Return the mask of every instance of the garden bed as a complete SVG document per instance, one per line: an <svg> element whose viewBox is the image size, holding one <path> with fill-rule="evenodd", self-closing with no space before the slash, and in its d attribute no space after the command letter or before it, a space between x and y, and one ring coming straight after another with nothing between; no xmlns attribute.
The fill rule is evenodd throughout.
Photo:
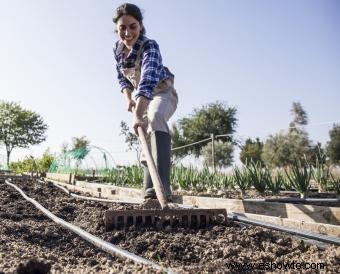
<svg viewBox="0 0 340 274"><path fill-rule="evenodd" d="M58 216L124 249L167 266L180 273L207 272L233 273L238 272L245 272L245 270L231 270L228 264L233 263L248 264L253 262L255 267L260 267L260 263L280 264L284 263L320 263L325 265L328 272L339 272L340 247L330 246L324 250L287 234L255 226L245 226L231 221L225 226L213 226L201 229L168 228L161 230L154 228L148 228L130 229L106 232L103 221L103 214L108 209L131 209L132 205L110 204L88 201L80 201L69 197L59 189L52 185L44 184L36 186L29 182L17 183L26 193ZM21 199L20 195L12 188L0 182L2 199L1 210L2 215L10 213L2 223L1 229L6 226L6 238L2 239L0 251L3 257L1 262L0 269L7 272L11 263L18 262L35 256L50 264L52 269L70 269L89 273L85 267L92 263L97 265L90 266L92 272L110 273L106 265L115 265L119 269L120 261L113 257L103 254L75 236L60 229L57 225L49 224L49 229L44 229L48 235L42 234L42 238L39 233L43 228L38 225L44 222L51 223L27 202ZM139 274L142 269L129 264L125 264L125 271ZM32 255L32 248L44 250ZM31 224L31 219L42 219ZM46 249L46 242L50 243L50 247ZM15 240L16 245L9 242ZM59 239L66 237L64 242ZM33 242L35 246L27 244ZM287 272L281 268L282 273ZM11 256L6 255L10 251Z"/></svg>
<svg viewBox="0 0 340 274"><path fill-rule="evenodd" d="M268 223L283 225L289 228L303 230L326 235L338 237L340 234L340 208L310 205L306 205L287 203L267 202L258 200L254 201L197 196L183 195L174 196L174 201L178 203L195 205L205 207L226 208L229 213L233 212L243 214L249 214L255 216L255 219L262 220L266 219ZM72 192L85 193L92 196L117 200L127 200L131 202L142 203L142 193L140 189L126 188L114 186L107 184L93 183L76 181L74 185L53 181L67 188Z"/></svg>

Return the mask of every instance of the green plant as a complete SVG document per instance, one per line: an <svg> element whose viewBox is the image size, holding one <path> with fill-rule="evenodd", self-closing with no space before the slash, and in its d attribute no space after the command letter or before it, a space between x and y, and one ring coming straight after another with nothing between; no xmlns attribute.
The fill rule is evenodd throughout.
<svg viewBox="0 0 340 274"><path fill-rule="evenodd" d="M310 188L311 171L310 163L309 165L306 161L303 165L297 162L295 165L290 166L289 170L285 169L285 171L287 178L296 191L300 193L301 198L307 198L308 192Z"/></svg>
<svg viewBox="0 0 340 274"><path fill-rule="evenodd" d="M39 171L37 163L37 158L36 160L33 156L29 156L24 159L24 160L16 162L11 162L8 167L16 173L22 173L27 172L32 173L36 173Z"/></svg>
<svg viewBox="0 0 340 274"><path fill-rule="evenodd" d="M216 190L216 173L212 172L211 173L209 169L206 165L203 170L200 173L199 171L200 182L204 183L202 185L203 189L211 191L212 190Z"/></svg>
<svg viewBox="0 0 340 274"><path fill-rule="evenodd" d="M240 191L241 197L242 198L243 198L246 192L250 187L251 185L251 181L248 170L245 168L240 169L239 167L235 166L233 169L233 181Z"/></svg>
<svg viewBox="0 0 340 274"><path fill-rule="evenodd" d="M329 166L326 165L325 162L326 155L325 154L321 154L320 150L315 161L315 166L312 166L312 177L318 185L319 191L320 192L327 190L327 182L329 179L330 175L330 171Z"/></svg>
<svg viewBox="0 0 340 274"><path fill-rule="evenodd" d="M275 175L271 175L269 170L267 168L266 171L266 184L269 190L274 194L278 194L282 187L285 183L285 179L283 175L279 172L278 171Z"/></svg>
<svg viewBox="0 0 340 274"><path fill-rule="evenodd" d="M117 186L134 187L140 188L142 187L143 177L143 172L141 167L137 166L127 166L129 167L121 166L116 167L118 168L114 168L108 172L109 173L105 176L103 180Z"/></svg>
<svg viewBox="0 0 340 274"><path fill-rule="evenodd" d="M189 190L190 186L190 185L194 184L195 186L196 182L196 178L194 178L195 175L192 167L187 168L182 165L180 166L175 166L172 168L171 177L170 181L173 186L177 187L181 190Z"/></svg>
<svg viewBox="0 0 340 274"><path fill-rule="evenodd" d="M217 173L215 177L215 180L217 189L218 189L222 191L229 189L233 186L233 177L229 175L221 173Z"/></svg>
<svg viewBox="0 0 340 274"><path fill-rule="evenodd" d="M330 173L329 181L331 185L335 192L338 199L340 198L340 177L337 178Z"/></svg>
<svg viewBox="0 0 340 274"><path fill-rule="evenodd" d="M256 162L251 161L250 165L247 165L246 167L248 171L248 175L251 182L251 183L258 192L262 195L263 195L266 189L266 181L267 179L265 170L259 162L255 163Z"/></svg>

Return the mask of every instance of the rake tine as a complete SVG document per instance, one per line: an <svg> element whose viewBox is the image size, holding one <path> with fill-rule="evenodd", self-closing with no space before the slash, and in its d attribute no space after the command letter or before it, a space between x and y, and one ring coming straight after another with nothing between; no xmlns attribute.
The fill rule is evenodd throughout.
<svg viewBox="0 0 340 274"><path fill-rule="evenodd" d="M205 221L207 227L209 224L209 216L207 215L205 215Z"/></svg>
<svg viewBox="0 0 340 274"><path fill-rule="evenodd" d="M185 227L187 227L189 222L189 216L187 215L183 215L182 219L183 217L183 222L182 226Z"/></svg>
<svg viewBox="0 0 340 274"><path fill-rule="evenodd" d="M170 215L169 218L170 222L170 226L173 226L174 220L172 215Z"/></svg>
<svg viewBox="0 0 340 274"><path fill-rule="evenodd" d="M114 225L117 229L118 227L118 216L114 216Z"/></svg>
<svg viewBox="0 0 340 274"><path fill-rule="evenodd" d="M159 209L161 210L134 210L129 212L127 211L107 211L105 216L106 228L110 229L113 227L118 229L133 225L137 225L140 223L147 226L160 225L164 226L170 224L171 226L176 225L184 227L200 227L215 223L224 224L226 223L226 209L199 209L191 210L177 209L165 210Z"/></svg>

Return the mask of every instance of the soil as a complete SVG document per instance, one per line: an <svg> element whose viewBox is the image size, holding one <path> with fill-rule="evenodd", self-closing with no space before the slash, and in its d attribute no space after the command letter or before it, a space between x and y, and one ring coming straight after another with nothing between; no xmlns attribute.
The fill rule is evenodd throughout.
<svg viewBox="0 0 340 274"><path fill-rule="evenodd" d="M169 267L178 273L255 273L248 265L244 265L244 269L230 269L229 263L249 264L254 262L256 267L261 267L261 263L274 267L281 266L281 270L276 269L276 272L287 273L312 273L311 269L284 269L280 263L321 263L325 265L324 273L338 273L340 269L340 247L331 245L324 249L293 237L287 234L255 226L247 226L230 221L227 225L211 226L199 229L177 228L166 227L165 229L132 227L127 229L106 232L104 227L103 214L108 209L123 209L130 210L139 206L102 203L91 201L78 200L71 198L59 189L50 184L34 184L30 182L15 182L27 195L36 200L59 217L78 226L99 237L131 252L165 266ZM0 183L0 272L11 273L20 273L20 265L33 265L46 272L49 267L52 273L88 273L92 272L107 273L116 273L120 272L131 273L152 273L151 269L122 260L102 252L73 234L63 229L46 218L32 205L23 199L18 192L4 183ZM256 273L266 273L265 269L256 269ZM315 273L321 272L315 269Z"/></svg>
<svg viewBox="0 0 340 274"><path fill-rule="evenodd" d="M31 204L25 200L15 189L0 181L0 273L33 273L37 274L42 273L81 273L120 273L127 272L156 273L147 266L137 265L122 259L114 257L106 253L101 251L72 233L64 229L46 217ZM69 206L61 206L60 211L60 216L72 211L73 206L70 201ZM30 186L30 184L25 185L21 185L26 191ZM50 196L54 191L50 192Z"/></svg>

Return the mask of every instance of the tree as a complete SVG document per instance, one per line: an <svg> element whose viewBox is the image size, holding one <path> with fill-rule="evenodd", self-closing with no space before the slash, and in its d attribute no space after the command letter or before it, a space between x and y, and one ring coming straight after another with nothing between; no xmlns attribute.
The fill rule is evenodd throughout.
<svg viewBox="0 0 340 274"><path fill-rule="evenodd" d="M31 145L39 144L47 139L45 133L47 129L47 126L40 115L32 111L22 108L19 104L12 102L6 102L2 101L0 104L0 139L4 144L6 148L7 156L7 166L9 166L10 156L11 153L14 148L27 148Z"/></svg>
<svg viewBox="0 0 340 274"><path fill-rule="evenodd" d="M173 127L172 128L170 132L171 136L172 147L176 150L172 152L172 157L173 161L178 161L186 156L187 154L186 150L179 147L181 147L185 145L185 141L183 139L183 135L182 137L177 126L175 124L171 126ZM176 149L176 148L180 148L178 149Z"/></svg>
<svg viewBox="0 0 340 274"><path fill-rule="evenodd" d="M328 142L326 147L327 155L328 156L331 163L334 164L340 164L340 124L334 124L332 129L329 131L330 141Z"/></svg>
<svg viewBox="0 0 340 274"><path fill-rule="evenodd" d="M231 166L233 162L233 156L234 148L232 144L219 140L214 142L214 151L215 163L219 168ZM202 154L204 158L204 164L208 166L213 166L212 147L211 142L207 144L202 148Z"/></svg>
<svg viewBox="0 0 340 274"><path fill-rule="evenodd" d="M135 133L131 132L126 122L122 121L121 122L120 126L121 128L121 135L125 136L125 144L126 142L128 146L128 150L132 150L136 152L137 160L140 166L141 149L141 145L140 147L138 137Z"/></svg>
<svg viewBox="0 0 340 274"><path fill-rule="evenodd" d="M308 133L305 131L304 126L307 125L308 121L307 113L304 110L299 102L293 102L291 112L293 116L293 121L289 125L288 133L285 133L282 131L275 135L270 135L263 147L262 159L265 164L270 167L283 167L289 165L293 165L297 162L301 162L306 160L310 160L311 156L311 142L308 137Z"/></svg>
<svg viewBox="0 0 340 274"><path fill-rule="evenodd" d="M287 133L281 132L273 136L271 134L266 141L263 148L262 159L266 166L271 167L284 167L289 165L293 165L298 161L303 162L310 152L310 142L306 133L292 131Z"/></svg>
<svg viewBox="0 0 340 274"><path fill-rule="evenodd" d="M296 131L300 130L304 131L303 126L307 125L308 123L308 117L306 112L303 108L300 102L293 102L291 112L293 116L293 120L290 124L290 131Z"/></svg>
<svg viewBox="0 0 340 274"><path fill-rule="evenodd" d="M47 149L43 154L41 158L37 160L38 171L42 174L46 174L51 166L55 159L54 155L51 154L49 149Z"/></svg>
<svg viewBox="0 0 340 274"><path fill-rule="evenodd" d="M326 152L321 143L319 142L318 141L316 145L312 145L310 149L310 154L308 158L310 163L314 166L318 163L323 165L326 164Z"/></svg>
<svg viewBox="0 0 340 274"><path fill-rule="evenodd" d="M262 165L263 165L263 162L261 157L263 150L263 148L264 144L257 137L255 141L254 141L250 138L249 137L246 141L244 146L242 147L240 155L240 159L242 163L247 165L251 163L251 162L258 163Z"/></svg>
<svg viewBox="0 0 340 274"><path fill-rule="evenodd" d="M81 137L73 137L72 140L73 144L72 145L71 153L74 159L75 157L76 161L76 174L82 160L86 159L85 158L88 154L90 150L89 147L90 141L85 137L87 136L83 136Z"/></svg>
<svg viewBox="0 0 340 274"><path fill-rule="evenodd" d="M237 127L236 108L232 107L228 107L225 103L219 102L215 102L203 106L199 109L194 109L193 114L188 117L180 119L172 129L173 142L172 144L175 148L180 146L189 144L209 138L210 138L211 134L220 135L229 134L223 140L223 142L228 142L233 144L237 144L232 135L235 131L236 125ZM207 144L203 142L196 145L173 151L173 156L192 154L196 157L200 156L202 148Z"/></svg>

